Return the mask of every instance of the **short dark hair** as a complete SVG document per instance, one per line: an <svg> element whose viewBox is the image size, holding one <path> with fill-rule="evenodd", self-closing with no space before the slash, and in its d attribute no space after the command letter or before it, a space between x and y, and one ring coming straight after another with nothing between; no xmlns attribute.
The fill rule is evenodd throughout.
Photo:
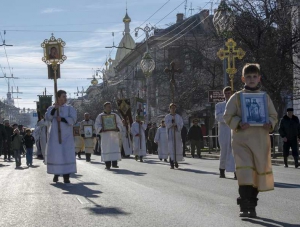
<svg viewBox="0 0 300 227"><path fill-rule="evenodd" d="M231 87L230 86L226 86L223 90L223 94L224 93L227 91L231 91Z"/></svg>
<svg viewBox="0 0 300 227"><path fill-rule="evenodd" d="M255 75L255 73L260 74L260 66L259 64L251 63L247 63L243 68L242 72L242 76L245 77L245 75L254 73Z"/></svg>
<svg viewBox="0 0 300 227"><path fill-rule="evenodd" d="M57 97L59 97L63 94L67 94L67 92L63 90L59 90L58 92L57 90Z"/></svg>

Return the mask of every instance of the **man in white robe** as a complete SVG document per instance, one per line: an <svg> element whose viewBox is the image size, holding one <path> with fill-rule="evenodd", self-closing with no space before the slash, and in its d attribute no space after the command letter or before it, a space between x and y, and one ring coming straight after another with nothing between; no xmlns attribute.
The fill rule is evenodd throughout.
<svg viewBox="0 0 300 227"><path fill-rule="evenodd" d="M147 156L146 155L146 143L145 130L147 129L147 125L140 121L140 117L138 116L137 115L135 121L132 125L131 129L131 133L133 137L133 151L136 160L140 159L140 162L143 162L143 157Z"/></svg>
<svg viewBox="0 0 300 227"><path fill-rule="evenodd" d="M51 123L49 130L49 137L47 145L46 152L47 173L54 174L53 182L58 182L59 175L63 175L64 183L70 183L69 177L71 173L75 173L77 172L76 168L75 149L73 133L73 126L77 119L77 115L76 111L72 106L66 105L67 99L65 91L59 90L57 93L57 103L47 109L46 116L46 120ZM61 143L59 143L58 128L60 122L61 134Z"/></svg>
<svg viewBox="0 0 300 227"><path fill-rule="evenodd" d="M90 119L90 115L89 113L85 113L84 116L84 120L80 122L80 133L82 138L84 138L84 143L86 159L87 162L90 162L91 158L91 155L94 151L96 136L94 124L94 121ZM92 127L92 131L90 132L86 132L85 134L85 126L90 126Z"/></svg>
<svg viewBox="0 0 300 227"><path fill-rule="evenodd" d="M164 119L163 121L162 119L161 124L161 125L157 130L154 140L155 144L156 142L158 146L158 156L161 161L163 158L166 163L167 161L169 152L168 149L168 148L167 130Z"/></svg>
<svg viewBox="0 0 300 227"><path fill-rule="evenodd" d="M227 124L225 123L224 118L223 118L227 101L228 101L232 94L231 87L228 86L223 89L223 93L225 98L225 101L216 104L215 109L215 118L218 122L218 137L220 148L220 163L219 167L220 173L220 178L225 178L225 169L227 173L228 172L235 172L235 164L231 146L231 130Z"/></svg>
<svg viewBox="0 0 300 227"><path fill-rule="evenodd" d="M105 103L104 104L104 112L98 115L96 119L95 124L96 133L101 135L101 161L105 162L106 168L108 171L111 167L116 168L120 168L117 164L118 160L121 160L121 155L119 143L119 131L121 130L122 124L120 117L115 113L111 112L111 103L107 102ZM109 115L115 115L115 117L116 129L114 130L106 131L102 119Z"/></svg>
<svg viewBox="0 0 300 227"><path fill-rule="evenodd" d="M124 118L122 121L123 125L122 126L121 132L122 148L124 153L124 157L129 157L133 152L133 148L131 139L130 128L126 122Z"/></svg>
<svg viewBox="0 0 300 227"><path fill-rule="evenodd" d="M166 115L165 118L165 122L167 129L168 144L170 159L170 163L171 169L174 169L174 165L177 169L179 167L178 163L179 161L183 161L183 145L181 137L181 132L183 125L183 120L181 116L175 113L176 109L176 105L172 102L169 107L170 111L170 114Z"/></svg>

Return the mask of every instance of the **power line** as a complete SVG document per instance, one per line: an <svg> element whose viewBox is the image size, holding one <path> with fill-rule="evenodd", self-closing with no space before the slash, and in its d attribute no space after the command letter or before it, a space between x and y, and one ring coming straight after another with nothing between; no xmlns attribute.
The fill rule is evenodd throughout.
<svg viewBox="0 0 300 227"><path fill-rule="evenodd" d="M199 25L211 15L208 15L208 16L203 19L203 20L198 23L193 27L185 33L180 36L174 40L159 48L162 49L176 41L187 34L189 32ZM174 37L170 38L169 40L173 38Z"/></svg>
<svg viewBox="0 0 300 227"><path fill-rule="evenodd" d="M50 31L40 30L7 30L5 31L16 32L38 32L51 33L55 33L53 32L58 33L113 33L110 31L105 32L89 31L68 31L64 30L58 31L48 30ZM114 31L114 33L123 33L123 31Z"/></svg>

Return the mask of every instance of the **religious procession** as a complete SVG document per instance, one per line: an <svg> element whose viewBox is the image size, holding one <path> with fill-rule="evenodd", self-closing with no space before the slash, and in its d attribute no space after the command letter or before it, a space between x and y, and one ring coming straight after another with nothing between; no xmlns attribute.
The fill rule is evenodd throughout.
<svg viewBox="0 0 300 227"><path fill-rule="evenodd" d="M5 217L0 222L0 226L15 226L18 222L22 226L48 226L50 222L60 226L268 226L299 226L299 203L296 198L300 186L299 182L300 104L298 82L300 69L298 49L300 43L298 23L293 13L299 17L300 5L295 3L291 8L280 1L273 3L257 0L256 4L245 0L230 1L224 0L207 2L195 15L192 2L187 14L188 5L186 0L176 7L185 6L185 13L176 13L176 23L170 23L163 28L146 22L130 31L129 5L136 7L131 1L126 2L126 10L119 45L115 47L118 31L110 32L112 44L105 44L110 51L101 67L94 63L96 56L87 64L90 48L98 48L99 37L105 39L105 32L100 29L93 32L94 36L82 42L60 31L52 30L46 40L40 37L38 54L43 76L39 85L22 83L34 91L34 108L16 107L25 102L18 96L22 94L15 84L16 76L6 76L0 57L0 64L8 90L6 100L0 102L0 173L0 189L4 196L0 211L14 210L18 213L31 209L35 214L22 220ZM274 20L269 27L256 15L266 13L262 8L269 10ZM6 48L13 46L5 43L6 29L1 36L5 53L5 60L9 64ZM80 76L85 67L91 67L93 74L90 78ZM13 200L24 197L24 205L16 206ZM61 13L54 8L40 14ZM284 30L287 22L292 31ZM278 10L285 10L290 13L280 14ZM166 1L155 13L170 2ZM86 10L94 10L94 3ZM85 33L74 30L69 33ZM286 33L289 40L282 38ZM84 81L90 81L86 88ZM16 31L8 30L8 35ZM134 31L136 38L131 37Z"/></svg>

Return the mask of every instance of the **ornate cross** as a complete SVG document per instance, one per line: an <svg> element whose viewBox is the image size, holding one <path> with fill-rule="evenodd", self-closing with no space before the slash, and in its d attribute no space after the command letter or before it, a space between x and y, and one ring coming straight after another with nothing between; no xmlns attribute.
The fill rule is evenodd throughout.
<svg viewBox="0 0 300 227"><path fill-rule="evenodd" d="M175 68L175 62L172 61L170 64L170 70L169 68L165 68L164 71L167 74L169 74L170 80L170 85L172 96L172 103L174 103L174 99L175 85L175 77L174 79L175 73L180 73L183 71L180 68L176 69Z"/></svg>
<svg viewBox="0 0 300 227"><path fill-rule="evenodd" d="M235 66L235 62L236 58L240 59L240 60L245 56L245 52L242 48L238 48L236 49L237 44L236 43L231 37L225 44L227 47L226 51L222 48L217 52L217 56L222 60L227 59L227 67L226 71L229 75L231 83L231 87L232 91L234 90L233 85L234 74L238 73L237 72L237 70Z"/></svg>

